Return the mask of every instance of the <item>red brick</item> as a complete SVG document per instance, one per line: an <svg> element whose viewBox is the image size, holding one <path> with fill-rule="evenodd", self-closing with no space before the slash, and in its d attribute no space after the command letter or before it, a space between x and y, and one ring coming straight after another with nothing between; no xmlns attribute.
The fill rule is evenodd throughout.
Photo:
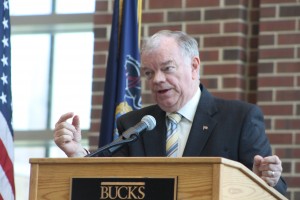
<svg viewBox="0 0 300 200"><path fill-rule="evenodd" d="M93 81L92 84L92 91L95 92L104 91L104 83L105 85L104 81Z"/></svg>
<svg viewBox="0 0 300 200"><path fill-rule="evenodd" d="M253 22L258 22L260 19L260 14L259 10L251 10L250 15L250 21Z"/></svg>
<svg viewBox="0 0 300 200"><path fill-rule="evenodd" d="M273 73L274 71L274 64L272 63L259 63L258 68L258 72L259 74L268 73Z"/></svg>
<svg viewBox="0 0 300 200"><path fill-rule="evenodd" d="M300 144L300 133L297 133L296 136L296 144Z"/></svg>
<svg viewBox="0 0 300 200"><path fill-rule="evenodd" d="M245 93L241 91L237 92L238 91L231 91L233 92L227 91L229 92L222 92L216 91L211 93L213 94L213 95L220 98L232 100L243 100L244 102L245 98Z"/></svg>
<svg viewBox="0 0 300 200"><path fill-rule="evenodd" d="M107 29L105 28L94 28L94 36L95 38L99 38L106 39L107 37Z"/></svg>
<svg viewBox="0 0 300 200"><path fill-rule="evenodd" d="M281 73L300 73L300 61L298 62L281 62L277 63L277 71Z"/></svg>
<svg viewBox="0 0 300 200"><path fill-rule="evenodd" d="M244 67L242 65L236 64L205 64L207 65L203 66L203 74L206 75L216 75L233 74L243 74L244 70Z"/></svg>
<svg viewBox="0 0 300 200"><path fill-rule="evenodd" d="M233 8L231 9L221 9L205 10L204 17L205 20L219 20L232 19L236 19L247 20L247 14L245 10L246 9L237 9Z"/></svg>
<svg viewBox="0 0 300 200"><path fill-rule="evenodd" d="M238 36L218 36L213 37L205 37L204 40L204 47L221 47L232 46L236 46L245 47L246 45L246 41L244 37Z"/></svg>
<svg viewBox="0 0 300 200"><path fill-rule="evenodd" d="M236 49L224 49L223 52L223 60L238 60L245 61L246 59L246 52L242 51L244 50Z"/></svg>
<svg viewBox="0 0 300 200"><path fill-rule="evenodd" d="M279 20L275 21L262 21L260 24L260 30L261 32L276 31L282 31L291 30L295 30L296 26L296 24L295 20L282 20L278 21Z"/></svg>
<svg viewBox="0 0 300 200"><path fill-rule="evenodd" d="M292 148L276 148L276 151L273 153L281 158L283 157L284 158L293 158L295 155L295 150Z"/></svg>
<svg viewBox="0 0 300 200"><path fill-rule="evenodd" d="M290 188L292 187L299 188L300 182L300 177L293 176L289 177L291 176L285 176L285 178L284 178L287 183L287 184L289 187Z"/></svg>
<svg viewBox="0 0 300 200"><path fill-rule="evenodd" d="M275 105L261 105L260 107L262 108L263 112L265 115L278 116L282 116L286 115L289 116L293 115L293 105L283 105L277 104Z"/></svg>
<svg viewBox="0 0 300 200"><path fill-rule="evenodd" d="M168 21L170 22L187 21L200 21L201 19L201 15L200 11L196 10L198 11L178 11L174 12L172 11L168 12L167 17Z"/></svg>
<svg viewBox="0 0 300 200"><path fill-rule="evenodd" d="M254 51L258 52L257 46L258 48L258 42L259 42L257 37L253 37L251 38L250 39L250 48L253 49L254 49Z"/></svg>
<svg viewBox="0 0 300 200"><path fill-rule="evenodd" d="M267 102L272 101L273 97L273 92L271 91L259 91L258 94L258 98L257 98L259 102Z"/></svg>
<svg viewBox="0 0 300 200"><path fill-rule="evenodd" d="M99 55L94 55L93 63L96 65L99 64L105 64L106 62L106 58L107 56L103 54L97 54Z"/></svg>
<svg viewBox="0 0 300 200"><path fill-rule="evenodd" d="M253 51L250 51L248 54L248 61L251 63L257 62L258 60L258 54L257 50Z"/></svg>
<svg viewBox="0 0 300 200"><path fill-rule="evenodd" d="M252 9L253 8L259 8L260 6L260 0L252 0L253 1L250 1Z"/></svg>
<svg viewBox="0 0 300 200"><path fill-rule="evenodd" d="M300 119L276 119L275 122L275 129L282 130L280 129L291 130L295 130L293 129L299 130L300 128ZM300 155L299 153L298 157L300 157ZM300 154L300 150L299 152Z"/></svg>
<svg viewBox="0 0 300 200"><path fill-rule="evenodd" d="M229 6L236 5L247 6L248 1L246 0L225 0L225 4L226 6L229 5Z"/></svg>
<svg viewBox="0 0 300 200"><path fill-rule="evenodd" d="M245 23L237 22L227 22L229 23L225 23L224 26L224 32L227 33L233 33L231 32L237 33L241 33L246 34L247 32L247 27Z"/></svg>
<svg viewBox="0 0 300 200"><path fill-rule="evenodd" d="M190 34L201 34L201 35L205 34L209 34L220 33L220 24L218 23L214 23L202 24L196 23L198 24L188 24L186 27L186 32Z"/></svg>
<svg viewBox="0 0 300 200"><path fill-rule="evenodd" d="M300 10L300 6L290 5L292 6L280 6L279 15L281 17L290 17L294 16L295 17L299 17Z"/></svg>
<svg viewBox="0 0 300 200"><path fill-rule="evenodd" d="M295 168L296 173L300 173L300 163L298 162L296 162L296 168L295 166L296 170Z"/></svg>
<svg viewBox="0 0 300 200"><path fill-rule="evenodd" d="M103 103L103 95L102 94L100 95L94 95L96 94L92 95L92 99L93 105L99 105ZM97 115L99 118L98 114L99 114L97 111Z"/></svg>
<svg viewBox="0 0 300 200"><path fill-rule="evenodd" d="M94 44L94 52L104 51L107 52L109 48L109 41L105 40L97 40L99 41L95 41Z"/></svg>
<svg viewBox="0 0 300 200"><path fill-rule="evenodd" d="M259 45L274 45L275 43L275 36L273 35L260 35L259 38Z"/></svg>
<svg viewBox="0 0 300 200"><path fill-rule="evenodd" d="M268 133L268 137L270 141L271 144L292 144L293 140L293 135L289 133L281 132L283 133Z"/></svg>
<svg viewBox="0 0 300 200"><path fill-rule="evenodd" d="M245 88L245 80L241 78L235 77L237 78L225 78L227 77L223 78L223 82L222 80L223 86L225 88L241 88L241 89Z"/></svg>
<svg viewBox="0 0 300 200"><path fill-rule="evenodd" d="M256 63L248 65L248 76L251 77L256 77L257 79L257 75L258 67Z"/></svg>
<svg viewBox="0 0 300 200"><path fill-rule="evenodd" d="M219 51L217 50L200 50L200 57L202 62L211 61L218 61L219 59Z"/></svg>
<svg viewBox="0 0 300 200"><path fill-rule="evenodd" d="M282 34L278 36L278 44L290 44L294 45L296 44L300 44L300 33L296 33L294 34Z"/></svg>
<svg viewBox="0 0 300 200"><path fill-rule="evenodd" d="M162 0L160 1L148 1L149 3L149 8L152 9L163 9L168 8L166 9L175 8L181 8L182 6L182 1L180 0L176 0L168 1Z"/></svg>
<svg viewBox="0 0 300 200"><path fill-rule="evenodd" d="M162 12L143 12L142 17L142 24L145 23L152 23L159 22L163 21L164 17Z"/></svg>
<svg viewBox="0 0 300 200"><path fill-rule="evenodd" d="M260 1L261 5L266 4L278 4L283 3L283 1L281 0L262 0ZM297 2L297 0L284 0L284 4L285 3L290 3Z"/></svg>
<svg viewBox="0 0 300 200"><path fill-rule="evenodd" d="M292 170L292 164L289 162L282 161L282 165L284 173L290 173ZM291 199L287 197L289 196L285 196L289 199Z"/></svg>
<svg viewBox="0 0 300 200"><path fill-rule="evenodd" d="M93 68L93 78L104 78L105 77L106 69L107 68Z"/></svg>
<svg viewBox="0 0 300 200"><path fill-rule="evenodd" d="M202 1L196 0L186 0L186 6L189 7L193 7L191 8L198 7L208 7L219 6L220 4L220 0L200 0Z"/></svg>
<svg viewBox="0 0 300 200"><path fill-rule="evenodd" d="M249 92L247 93L247 97L246 101L250 103L255 104L257 103L257 96L256 92Z"/></svg>
<svg viewBox="0 0 300 200"><path fill-rule="evenodd" d="M264 7L260 8L260 17L263 18L271 18L276 16L276 8L275 6L273 7Z"/></svg>
<svg viewBox="0 0 300 200"><path fill-rule="evenodd" d="M151 26L147 29L149 29L148 34L149 32L149 36L153 35L155 33L161 30L171 30L175 31L182 30L182 26L179 22L178 24L167 24Z"/></svg>
<svg viewBox="0 0 300 200"><path fill-rule="evenodd" d="M277 90L276 93L276 101L299 101L300 97L300 90L296 89L294 90Z"/></svg>
<svg viewBox="0 0 300 200"><path fill-rule="evenodd" d="M100 25L107 24L111 24L112 22L112 16L111 14L95 13L94 16L94 24L102 24Z"/></svg>
<svg viewBox="0 0 300 200"><path fill-rule="evenodd" d="M273 77L260 77L258 80L258 85L261 87L290 87L294 85L294 82L293 77L289 77L289 76L284 77L280 76L280 77L275 76Z"/></svg>
<svg viewBox="0 0 300 200"><path fill-rule="evenodd" d="M201 83L204 84L205 87L209 89L217 89L218 85L218 80L215 78L209 78L201 77Z"/></svg>
<svg viewBox="0 0 300 200"><path fill-rule="evenodd" d="M248 80L248 89L252 91L256 91L257 89L257 79L256 78L252 79L254 78Z"/></svg>
<svg viewBox="0 0 300 200"><path fill-rule="evenodd" d="M259 57L262 59L276 59L293 58L294 56L294 49L292 48L279 48L275 49L271 48L273 49L261 49L259 53Z"/></svg>
<svg viewBox="0 0 300 200"><path fill-rule="evenodd" d="M97 1L96 0L95 9L97 12L100 11L104 11L108 10L108 1L107 0L105 1L101 0L103 1Z"/></svg>

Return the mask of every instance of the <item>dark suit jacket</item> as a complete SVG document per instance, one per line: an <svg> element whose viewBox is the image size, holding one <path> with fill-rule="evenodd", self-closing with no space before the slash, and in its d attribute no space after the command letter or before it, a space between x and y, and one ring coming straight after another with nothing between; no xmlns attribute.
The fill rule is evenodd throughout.
<svg viewBox="0 0 300 200"><path fill-rule="evenodd" d="M253 165L253 159L255 155L268 156L272 154L269 142L265 132L263 114L257 106L240 101L232 100L225 100L214 97L200 84L201 96L186 145L183 156L188 157L196 156L207 157L222 157L237 161L243 164L251 170ZM161 156L166 156L166 128L165 117L166 113L157 105L153 105L139 110L130 112L120 117L117 123L119 134L138 123L146 115L152 115L156 120L156 126L153 130L143 133L137 141L126 146L119 151L115 156L131 156L135 157L148 156L154 157ZM285 195L287 186L281 178L275 187L278 191ZM209 127L203 130L203 126Z"/></svg>

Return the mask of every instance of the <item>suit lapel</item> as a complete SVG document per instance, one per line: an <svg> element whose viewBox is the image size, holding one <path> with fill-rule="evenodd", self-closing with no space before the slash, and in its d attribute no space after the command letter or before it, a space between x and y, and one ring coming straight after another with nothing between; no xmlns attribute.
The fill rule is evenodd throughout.
<svg viewBox="0 0 300 200"><path fill-rule="evenodd" d="M156 127L152 130L148 132L143 135L143 140L146 156L165 156L166 152L165 148L166 144L166 132L165 115L165 111L161 110L157 105L154 110L151 114L156 120Z"/></svg>
<svg viewBox="0 0 300 200"><path fill-rule="evenodd" d="M183 155L184 156L200 156L202 151L206 144L208 139L212 133L212 131L216 125L217 123L212 117L217 111L217 109L214 103L214 99L207 90L203 87L201 89L202 91L201 96L193 122L189 136L186 145Z"/></svg>

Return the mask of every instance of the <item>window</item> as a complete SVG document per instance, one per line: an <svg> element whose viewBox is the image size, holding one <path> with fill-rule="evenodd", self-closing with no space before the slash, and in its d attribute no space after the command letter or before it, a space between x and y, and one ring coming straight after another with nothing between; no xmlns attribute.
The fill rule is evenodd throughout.
<svg viewBox="0 0 300 200"><path fill-rule="evenodd" d="M53 141L53 129L56 122L61 115L66 112L72 111L81 116L81 128L88 130L90 125L91 97L93 57L93 45L94 41L93 28L93 14L95 7L95 0L10 0L11 28L12 86L13 114L13 123L15 134L15 160L16 200L28 199L29 191L29 179L30 171L29 158L40 157L65 157L62 151L56 147ZM87 147L87 138L84 138L83 144Z"/></svg>

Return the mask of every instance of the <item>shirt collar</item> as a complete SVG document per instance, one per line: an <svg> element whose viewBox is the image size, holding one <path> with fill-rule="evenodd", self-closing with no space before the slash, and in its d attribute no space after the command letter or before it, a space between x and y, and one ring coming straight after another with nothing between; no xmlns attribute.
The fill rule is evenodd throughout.
<svg viewBox="0 0 300 200"><path fill-rule="evenodd" d="M190 122L192 122L194 118L199 101L200 100L201 92L199 86L196 92L192 98L178 111L177 112L183 116L186 119ZM168 112L167 115L169 114Z"/></svg>

